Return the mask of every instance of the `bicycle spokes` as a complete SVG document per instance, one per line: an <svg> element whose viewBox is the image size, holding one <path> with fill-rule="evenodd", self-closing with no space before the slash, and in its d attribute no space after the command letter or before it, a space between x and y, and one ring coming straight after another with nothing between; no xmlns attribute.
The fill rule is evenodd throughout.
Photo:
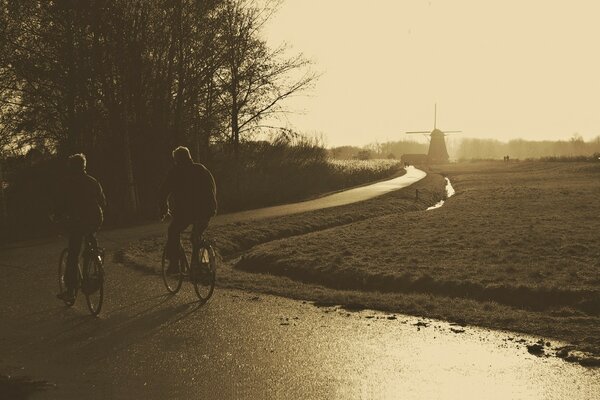
<svg viewBox="0 0 600 400"><path fill-rule="evenodd" d="M182 284L184 272L187 270L187 261L182 248L179 262L172 262L167 259L166 250L163 252L162 263L162 276L165 286L170 293L177 293L180 288Z"/></svg>
<svg viewBox="0 0 600 400"><path fill-rule="evenodd" d="M98 315L101 309L103 303L104 281L104 272L102 260L97 254L92 253L90 258L89 258L84 266L82 285L82 290L85 294L88 307L92 315Z"/></svg>
<svg viewBox="0 0 600 400"><path fill-rule="evenodd" d="M64 249L61 254L59 259L58 272L58 277L59 293L62 294L66 293L67 287L65 281L65 276L67 272L68 254L68 249ZM67 300L66 297L62 299L66 305L70 306L74 305L77 294L77 286L75 286L73 298Z"/></svg>
<svg viewBox="0 0 600 400"><path fill-rule="evenodd" d="M209 246L207 247L203 247L199 249L198 260L194 267L195 271L194 274L194 278L192 281L195 291L201 302L206 302L211 297L214 290L216 275L216 261L213 248Z"/></svg>
<svg viewBox="0 0 600 400"><path fill-rule="evenodd" d="M177 293L181 287L183 279L188 278L193 285L196 293L201 302L205 302L212 296L214 289L216 277L216 260L215 253L212 247L203 241L199 247L186 255L184 248L180 248L180 262L174 266L169 264L166 253L166 247L163 252L162 263L162 275L163 281L167 289L171 293ZM190 256L190 262L188 262L188 255Z"/></svg>

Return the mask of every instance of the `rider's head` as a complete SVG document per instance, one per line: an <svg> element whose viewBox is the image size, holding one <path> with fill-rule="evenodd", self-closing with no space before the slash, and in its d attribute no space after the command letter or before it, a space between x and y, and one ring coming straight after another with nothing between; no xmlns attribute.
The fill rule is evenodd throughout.
<svg viewBox="0 0 600 400"><path fill-rule="evenodd" d="M174 161L176 165L184 165L193 163L192 158L190 152L188 148L183 146L180 146L173 150L172 155Z"/></svg>
<svg viewBox="0 0 600 400"><path fill-rule="evenodd" d="M86 156L82 153L77 153L79 154L74 154L69 157L68 162L69 170L76 173L81 172L85 172L86 170Z"/></svg>

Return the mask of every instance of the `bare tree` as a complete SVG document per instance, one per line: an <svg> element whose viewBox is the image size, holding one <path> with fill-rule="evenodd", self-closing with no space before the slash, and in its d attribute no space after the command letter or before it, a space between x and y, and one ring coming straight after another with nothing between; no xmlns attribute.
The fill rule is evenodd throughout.
<svg viewBox="0 0 600 400"><path fill-rule="evenodd" d="M314 83L318 76L310 70L311 62L301 54L293 57L287 57L285 45L271 50L264 39L260 36L262 28L275 11L279 2L269 1L260 5L252 0L227 0L224 10L222 36L224 47L224 65L218 76L220 84L224 87L224 93L221 99L227 106L229 119L230 139L235 154L238 154L241 135L256 128L262 119L285 112L282 104L283 100L308 88Z"/></svg>
<svg viewBox="0 0 600 400"><path fill-rule="evenodd" d="M152 212L154 205L153 196L157 183L170 161L168 149L178 144L188 144L198 158L208 159L211 141L228 140L237 154L242 135L258 128L264 119L286 111L282 104L285 99L309 87L317 77L310 70L310 62L301 55L287 57L285 47L271 49L259 33L279 3L248 0L0 0L0 148L37 148L59 156L80 151L88 153L91 167L103 183L118 217L125 217L143 211Z"/></svg>

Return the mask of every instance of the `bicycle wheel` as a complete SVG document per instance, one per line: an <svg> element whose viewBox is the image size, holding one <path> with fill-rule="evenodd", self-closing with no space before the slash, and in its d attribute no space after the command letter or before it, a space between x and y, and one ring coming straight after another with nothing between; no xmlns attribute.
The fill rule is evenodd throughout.
<svg viewBox="0 0 600 400"><path fill-rule="evenodd" d="M216 278L216 256L213 247L205 244L200 247L199 252L199 259L200 261L199 270L195 272L192 281L196 293L201 303L205 303L213 295Z"/></svg>
<svg viewBox="0 0 600 400"><path fill-rule="evenodd" d="M178 292L181 287L183 280L183 274L186 269L187 263L187 259L182 248L181 251L180 261L177 266L177 271L168 271L169 265L166 255L166 247L163 252L162 259L162 276L165 286L169 292L174 294Z"/></svg>
<svg viewBox="0 0 600 400"><path fill-rule="evenodd" d="M104 273L103 264L103 257L101 253L93 253L84 263L82 282L82 291L86 297L86 302L91 313L94 316L98 315L101 309L103 302Z"/></svg>
<svg viewBox="0 0 600 400"><path fill-rule="evenodd" d="M68 255L68 250L66 247L61 253L59 260L58 271L58 275L59 293L63 293L67 291L65 283L64 277L66 270ZM63 300L67 306L73 306L75 302L75 299L77 295L77 289L75 289L75 295L73 301L69 301Z"/></svg>

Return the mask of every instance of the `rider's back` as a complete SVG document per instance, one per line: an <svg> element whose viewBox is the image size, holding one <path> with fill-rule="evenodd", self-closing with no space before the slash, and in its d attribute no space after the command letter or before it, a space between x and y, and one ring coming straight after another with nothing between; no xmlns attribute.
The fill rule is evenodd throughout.
<svg viewBox="0 0 600 400"><path fill-rule="evenodd" d="M188 164L175 166L169 173L165 182L164 190L170 193L170 206L174 214L189 217L212 217L216 210L215 187L214 180L208 169L201 164L191 162Z"/></svg>
<svg viewBox="0 0 600 400"><path fill-rule="evenodd" d="M63 189L64 213L69 216L72 220L80 222L86 225L94 225L101 226L103 219L102 209L105 205L104 195L101 187L97 180L84 172L70 174L65 180Z"/></svg>

